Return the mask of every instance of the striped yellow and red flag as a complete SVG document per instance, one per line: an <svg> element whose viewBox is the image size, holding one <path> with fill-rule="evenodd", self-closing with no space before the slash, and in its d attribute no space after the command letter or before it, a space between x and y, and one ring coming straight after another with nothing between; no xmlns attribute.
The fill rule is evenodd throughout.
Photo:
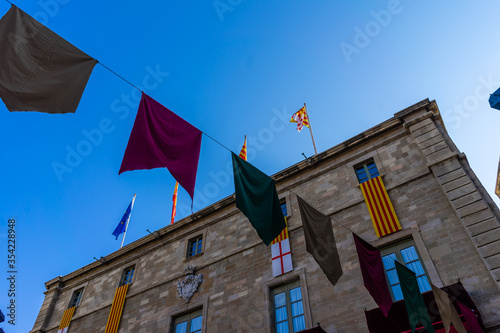
<svg viewBox="0 0 500 333"><path fill-rule="evenodd" d="M174 224L174 220L176 215L176 209L177 201L178 187L179 183L177 182L176 182L174 190L173 199L173 205L171 219L171 224Z"/></svg>
<svg viewBox="0 0 500 333"><path fill-rule="evenodd" d="M64 313L59 327L57 333L65 333L67 332L73 315L76 308L75 305L74 307L68 308Z"/></svg>
<svg viewBox="0 0 500 333"><path fill-rule="evenodd" d="M309 127L309 119L307 113L306 108L305 106L292 115L292 117L290 121L291 122L297 123L297 129L299 133L302 130L303 126Z"/></svg>
<svg viewBox="0 0 500 333"><path fill-rule="evenodd" d="M271 242L271 246L273 244L275 244L285 239L289 239L288 230L287 226L282 230L282 232ZM287 219L285 216L285 220L286 226L287 224Z"/></svg>
<svg viewBox="0 0 500 333"><path fill-rule="evenodd" d="M113 301L105 330L105 333L117 333L123 308L129 284L126 284L116 289L115 295Z"/></svg>
<svg viewBox="0 0 500 333"><path fill-rule="evenodd" d="M382 180L380 175L360 184L361 189L376 233L377 237L381 237L402 229Z"/></svg>
<svg viewBox="0 0 500 333"><path fill-rule="evenodd" d="M238 156L246 161L247 161L247 138L245 134L245 138L244 143L241 150L239 154L240 155Z"/></svg>

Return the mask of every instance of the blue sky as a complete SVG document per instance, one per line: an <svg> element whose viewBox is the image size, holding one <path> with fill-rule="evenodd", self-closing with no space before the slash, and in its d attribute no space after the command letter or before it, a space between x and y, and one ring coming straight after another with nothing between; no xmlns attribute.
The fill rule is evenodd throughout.
<svg viewBox="0 0 500 333"><path fill-rule="evenodd" d="M479 5L468 2L418 0L344 2L323 0L272 2L229 0L199 2L179 1L114 1L41 0L13 2L66 39L136 85L144 87L146 93L235 152L239 152L245 134L249 136L249 161L268 174L273 174L314 153L308 131L298 133L287 119L306 102L308 106L318 151L323 151L391 117L396 112L425 98L436 99L451 138L467 156L472 167L492 197L499 157L495 144L500 112L489 108L487 99L500 85L500 44L493 38L500 29L498 1L486 0ZM138 91L97 64L75 114L55 115L32 112L10 112L0 103L0 141L2 145L0 219L0 276L6 276L7 255L6 248L7 220L15 217L17 225L17 325L0 324L8 332L28 332L32 327L43 300L44 282L69 273L120 248L112 234L135 192L137 196L125 245L169 224L174 181L166 169L127 172L117 176L138 106ZM202 146L195 195L195 211L234 193L232 174L226 171L232 160L228 151L204 136ZM186 192L180 188L177 220L189 214L190 201ZM0 278L0 309L5 312L8 286L5 278ZM5 14L11 5L0 0L0 14ZM54 165L66 165L66 172L55 171ZM78 158L67 156L79 150L85 153Z"/></svg>

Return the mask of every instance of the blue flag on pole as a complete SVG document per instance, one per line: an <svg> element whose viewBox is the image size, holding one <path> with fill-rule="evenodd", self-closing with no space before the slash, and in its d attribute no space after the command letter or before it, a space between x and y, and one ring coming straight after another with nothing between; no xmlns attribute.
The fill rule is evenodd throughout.
<svg viewBox="0 0 500 333"><path fill-rule="evenodd" d="M126 232L127 227L130 219L131 213L134 203L136 195L135 194L120 222L112 234L116 237L116 241L118 239L119 235L125 232Z"/></svg>

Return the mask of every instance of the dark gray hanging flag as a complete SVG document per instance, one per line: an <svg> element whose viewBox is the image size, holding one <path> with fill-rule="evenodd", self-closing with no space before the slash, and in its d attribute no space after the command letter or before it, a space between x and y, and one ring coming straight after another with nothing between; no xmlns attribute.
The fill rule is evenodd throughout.
<svg viewBox="0 0 500 333"><path fill-rule="evenodd" d="M341 266L331 223L331 219L311 206L301 198L297 196L304 232L307 251L312 254L316 261L332 284L335 285L343 273Z"/></svg>
<svg viewBox="0 0 500 333"><path fill-rule="evenodd" d="M36 111L50 113L71 113L75 112L92 71L97 61L89 56L18 8L14 4L4 17L0 21L0 97L10 111Z"/></svg>

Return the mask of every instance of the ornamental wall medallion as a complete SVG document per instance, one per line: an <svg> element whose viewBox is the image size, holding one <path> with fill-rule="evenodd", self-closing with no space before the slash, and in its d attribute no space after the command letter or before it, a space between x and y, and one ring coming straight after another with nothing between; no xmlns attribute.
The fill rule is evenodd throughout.
<svg viewBox="0 0 500 333"><path fill-rule="evenodd" d="M177 283L177 291L180 297L182 297L188 303L203 281L203 274L195 275L196 266L187 266L185 270L185 278Z"/></svg>

